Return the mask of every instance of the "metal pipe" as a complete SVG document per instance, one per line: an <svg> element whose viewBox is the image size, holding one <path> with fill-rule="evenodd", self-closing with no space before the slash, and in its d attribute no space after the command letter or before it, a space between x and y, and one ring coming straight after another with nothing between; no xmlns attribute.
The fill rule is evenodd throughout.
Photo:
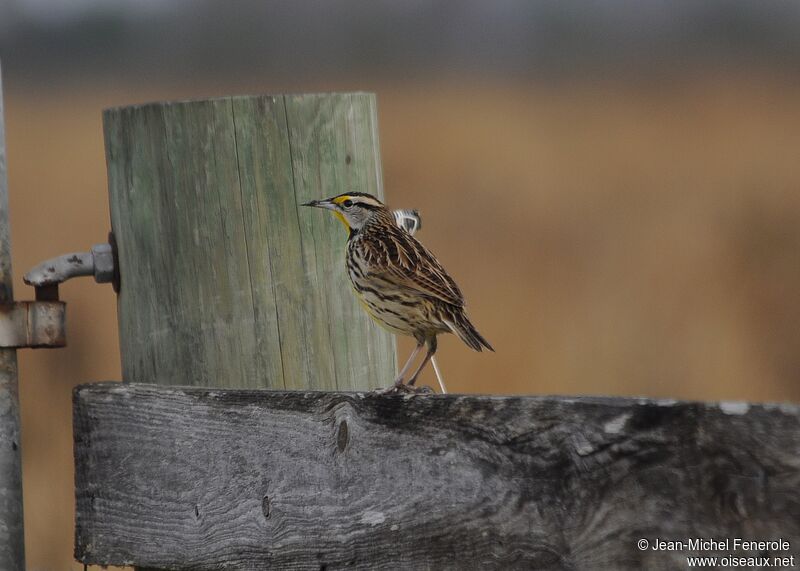
<svg viewBox="0 0 800 571"><path fill-rule="evenodd" d="M92 254L86 252L61 255L41 263L24 275L24 282L30 286L39 287L61 283L72 277L94 275L94 264Z"/></svg>
<svg viewBox="0 0 800 571"><path fill-rule="evenodd" d="M20 434L18 384L16 348L0 348L0 569L7 571L25 571ZM8 201L2 91L2 80L0 77L0 303L12 303L13 299Z"/></svg>
<svg viewBox="0 0 800 571"><path fill-rule="evenodd" d="M107 243L94 245L90 252L83 252L66 254L50 259L39 264L28 272L22 279L26 284L39 288L56 285L74 277L85 276L94 276L96 283L107 283L114 280L115 265L112 245Z"/></svg>

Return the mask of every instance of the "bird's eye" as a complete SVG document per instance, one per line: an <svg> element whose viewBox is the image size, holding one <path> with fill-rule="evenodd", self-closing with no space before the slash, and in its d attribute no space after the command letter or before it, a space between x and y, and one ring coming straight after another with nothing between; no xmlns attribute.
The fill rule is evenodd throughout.
<svg viewBox="0 0 800 571"><path fill-rule="evenodd" d="M353 205L353 201L349 199L345 199L342 204L346 208L348 208L352 206Z"/></svg>

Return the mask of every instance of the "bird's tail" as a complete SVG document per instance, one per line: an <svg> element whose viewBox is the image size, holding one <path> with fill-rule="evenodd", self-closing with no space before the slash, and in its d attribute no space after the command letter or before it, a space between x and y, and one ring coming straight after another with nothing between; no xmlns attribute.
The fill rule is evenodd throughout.
<svg viewBox="0 0 800 571"><path fill-rule="evenodd" d="M467 317L463 311L459 311L453 317L453 321L448 324L454 333L467 345L471 348L477 351L482 351L484 347L494 352L493 348L490 344L477 330Z"/></svg>

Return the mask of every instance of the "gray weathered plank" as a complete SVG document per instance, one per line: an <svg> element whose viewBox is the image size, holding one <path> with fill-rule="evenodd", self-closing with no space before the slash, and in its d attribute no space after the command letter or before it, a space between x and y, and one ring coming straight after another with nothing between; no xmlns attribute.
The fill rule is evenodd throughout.
<svg viewBox="0 0 800 571"><path fill-rule="evenodd" d="M395 372L394 340L361 313L347 280L344 265L344 231L331 219L297 204L353 189L382 195L374 96L369 94L327 94L313 96L230 97L206 101L155 104L108 110L104 115L112 223L118 245L121 280L119 314L123 380L192 385L261 388L366 389L389 384Z"/></svg>
<svg viewBox="0 0 800 571"><path fill-rule="evenodd" d="M24 555L23 514L19 415L18 380L16 349L0 349L0 570L21 571L25 568ZM10 234L4 124L4 116L1 72L0 75L0 304L13 302Z"/></svg>
<svg viewBox="0 0 800 571"><path fill-rule="evenodd" d="M354 393L239 391L107 383L80 387L74 393L77 516L76 556L81 562L186 569L662 569L686 568L685 553L639 551L636 540L707 538L786 539L792 550L770 555L797 555L800 544L800 406L790 405L703 404L620 399L451 396L404 397Z"/></svg>

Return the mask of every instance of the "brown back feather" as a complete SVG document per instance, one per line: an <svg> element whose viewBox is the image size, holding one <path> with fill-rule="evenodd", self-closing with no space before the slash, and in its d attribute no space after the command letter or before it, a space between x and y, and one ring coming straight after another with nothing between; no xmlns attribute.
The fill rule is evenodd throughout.
<svg viewBox="0 0 800 571"><path fill-rule="evenodd" d="M432 253L415 238L407 232L396 226L391 213L388 211L377 213L377 219L363 228L358 238L365 251L364 256L369 265L369 272L377 274L389 274L393 281L424 294L458 307L464 307L464 295Z"/></svg>

